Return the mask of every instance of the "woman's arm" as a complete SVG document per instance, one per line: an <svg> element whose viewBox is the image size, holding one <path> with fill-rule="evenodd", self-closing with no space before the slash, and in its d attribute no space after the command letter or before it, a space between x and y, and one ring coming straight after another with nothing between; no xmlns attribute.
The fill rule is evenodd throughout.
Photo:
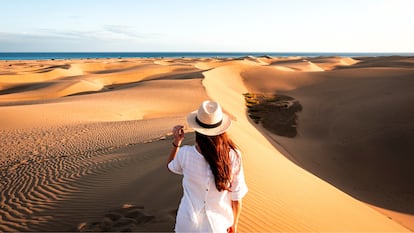
<svg viewBox="0 0 414 233"><path fill-rule="evenodd" d="M228 232L235 233L237 233L237 230L238 222L242 207L242 200L236 200L238 201L233 201L231 202L233 211L234 218L234 222L232 227L228 229Z"/></svg>
<svg viewBox="0 0 414 233"><path fill-rule="evenodd" d="M173 128L172 132L174 139L172 144L173 146L171 150L170 154L167 161L167 166L168 168L168 164L175 158L176 154L179 149L184 138L184 132L183 128L185 128L181 125L177 125Z"/></svg>

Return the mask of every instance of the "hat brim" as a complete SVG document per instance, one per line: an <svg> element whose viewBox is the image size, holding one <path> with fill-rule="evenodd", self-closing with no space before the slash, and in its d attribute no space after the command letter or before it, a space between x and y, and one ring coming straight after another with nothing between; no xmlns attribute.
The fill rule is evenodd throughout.
<svg viewBox="0 0 414 233"><path fill-rule="evenodd" d="M231 125L231 121L228 115L227 115L223 113L223 117L221 125L217 127L213 128L205 128L199 125L196 121L197 111L195 111L190 113L187 117L187 121L188 125L196 131L204 135L211 136L216 136L221 134L225 132Z"/></svg>

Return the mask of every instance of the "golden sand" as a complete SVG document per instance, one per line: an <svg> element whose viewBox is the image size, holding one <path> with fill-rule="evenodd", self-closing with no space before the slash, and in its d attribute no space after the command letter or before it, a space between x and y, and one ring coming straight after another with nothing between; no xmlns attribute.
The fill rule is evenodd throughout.
<svg viewBox="0 0 414 233"><path fill-rule="evenodd" d="M171 145L170 130L174 124L185 124L186 115L198 107L205 98L219 101L235 122L229 132L242 151L249 192L245 199L240 222L240 232L407 232L414 229L414 200L411 183L413 176L407 165L413 160L403 153L413 154L407 143L413 132L412 88L414 84L414 59L401 57L359 58L326 57L312 58L291 58L248 57L237 59L188 58L176 59L105 59L38 61L0 61L0 165L1 187L0 231L124 231L172 231L176 212L181 194L180 177L167 172L165 162ZM291 138L277 136L248 118L244 93L281 94L290 96L301 103L303 109L298 115L298 136ZM186 144L194 143L193 132L187 128ZM392 164L387 163L392 154ZM391 143L387 145L391 133Z"/></svg>

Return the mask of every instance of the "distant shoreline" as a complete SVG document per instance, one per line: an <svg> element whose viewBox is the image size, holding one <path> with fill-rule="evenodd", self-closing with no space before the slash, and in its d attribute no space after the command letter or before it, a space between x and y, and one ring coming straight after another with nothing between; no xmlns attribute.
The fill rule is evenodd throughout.
<svg viewBox="0 0 414 233"><path fill-rule="evenodd" d="M348 53L344 52L0 52L0 60L50 60L54 59L58 60L71 59L88 59L111 58L182 58L204 58L208 57L221 58L230 58L250 56L260 56L283 57L290 57L294 56L307 57L332 56L351 57L362 57L369 56L367 57L388 56L414 56L414 52L404 53L378 53L356 52L352 52Z"/></svg>

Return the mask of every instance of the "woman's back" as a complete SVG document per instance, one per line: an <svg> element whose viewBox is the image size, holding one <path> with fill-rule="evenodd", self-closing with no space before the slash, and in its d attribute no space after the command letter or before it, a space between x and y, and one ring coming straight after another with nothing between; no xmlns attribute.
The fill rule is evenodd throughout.
<svg viewBox="0 0 414 233"><path fill-rule="evenodd" d="M230 127L231 123L230 119L227 115L223 113L219 104L211 101L204 101L198 110L191 113L187 116L187 121L190 127L194 129L196 133L196 146L180 146L184 138L184 126L178 125L173 128L174 141L172 150L168 159L168 169L173 172L178 174L183 175L182 185L184 194L181 200L177 214L175 232L236 232L237 228L238 220L241 209L241 201L247 192L247 188L244 177L241 154L237 150L235 145L225 132Z"/></svg>
<svg viewBox="0 0 414 233"><path fill-rule="evenodd" d="M231 163L232 178L230 190L218 191L210 166L201 153L197 151L196 146L184 146L180 148L175 159L169 163L168 167L172 172L183 175L183 195L177 215L177 218L191 220L183 222L183 227L177 219L176 231L194 230L194 226L201 225L202 218L199 216L205 214L211 226L215 228L221 229L232 225L233 221L233 213L231 201L244 196L247 191L245 183L240 154L234 150L230 150L229 155ZM186 225L193 226L187 229Z"/></svg>

